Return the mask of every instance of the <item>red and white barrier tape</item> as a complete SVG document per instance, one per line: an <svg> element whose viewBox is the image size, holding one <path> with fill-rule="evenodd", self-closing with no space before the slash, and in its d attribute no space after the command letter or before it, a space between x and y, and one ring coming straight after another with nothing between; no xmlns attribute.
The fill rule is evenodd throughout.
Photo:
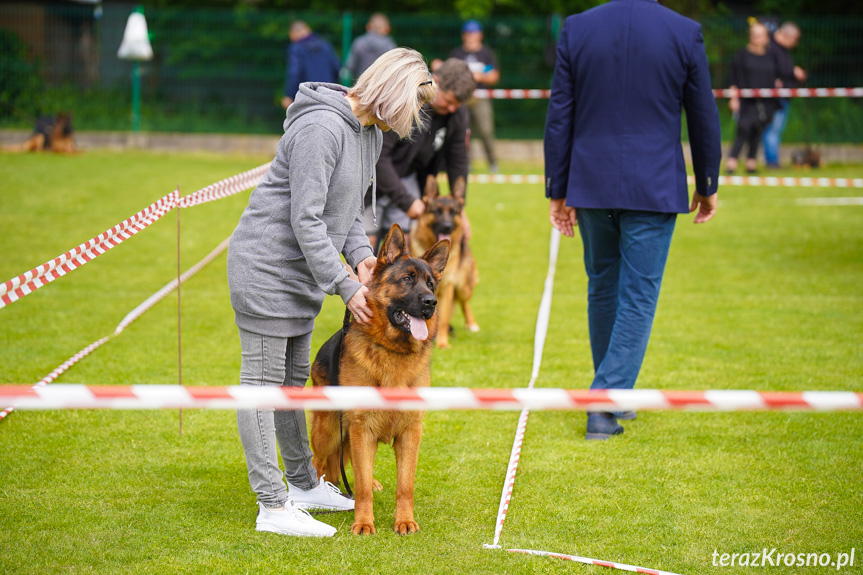
<svg viewBox="0 0 863 575"><path fill-rule="evenodd" d="M573 390L549 388L488 389L440 388L396 389L345 386L297 388L286 386L202 386L156 385L95 386L80 384L54 384L36 387L28 385L0 385L0 401L6 401L20 409L168 409L180 408L201 409L300 409L331 411L354 409L395 411L462 410L520 410L524 409L596 411L657 410L734 411L772 410L863 411L863 393L811 391L801 392L763 392L744 390L680 391L646 390Z"/></svg>
<svg viewBox="0 0 863 575"><path fill-rule="evenodd" d="M50 261L5 282L0 287L0 309L77 268L82 266L141 231L162 217L176 205L178 196L177 191L173 191L141 211L99 235Z"/></svg>
<svg viewBox="0 0 863 575"><path fill-rule="evenodd" d="M757 97L774 98L812 98L843 97L858 98L863 97L863 87L838 87L834 88L789 88L767 89L713 89L714 98L728 98L736 96L747 98ZM474 93L475 99L549 99L552 91L547 89L477 89Z"/></svg>
<svg viewBox="0 0 863 575"><path fill-rule="evenodd" d="M719 176L718 186L754 186L777 187L809 187L832 188L863 188L863 178L841 178L781 177L741 176ZM695 183L694 177L688 176L688 182L691 186Z"/></svg>
<svg viewBox="0 0 863 575"><path fill-rule="evenodd" d="M802 177L745 176L724 176L719 176L718 185L723 186L753 186L776 187L808 187L831 188L863 188L863 178L824 178ZM544 176L535 174L470 174L468 178L469 183L482 184L544 184ZM690 186L695 184L694 176L688 176L687 181Z"/></svg>
<svg viewBox="0 0 863 575"><path fill-rule="evenodd" d="M758 89L723 89L713 90L715 97L720 98L740 97L745 98L823 98L842 97L859 98L863 97L863 87L839 87L835 88L794 88Z"/></svg>
<svg viewBox="0 0 863 575"><path fill-rule="evenodd" d="M257 185L260 180L267 172L272 162L269 162L258 167L215 183L181 198L178 203L178 207L185 208L196 206L208 202L224 198L241 192Z"/></svg>
<svg viewBox="0 0 863 575"><path fill-rule="evenodd" d="M551 93L551 89L476 89L474 92L474 98L479 99L548 99Z"/></svg>
<svg viewBox="0 0 863 575"><path fill-rule="evenodd" d="M507 551L514 553L552 557L560 559L621 570L651 575L679 575L671 572L606 561L571 555L532 550L520 549L507 549Z"/></svg>
<svg viewBox="0 0 863 575"><path fill-rule="evenodd" d="M185 208L233 195L256 185L270 167L269 163L220 181L181 198L176 190L160 199L140 212L92 239L46 263L7 281L0 285L0 309L94 259L150 225L176 207Z"/></svg>
<svg viewBox="0 0 863 575"><path fill-rule="evenodd" d="M177 288L178 280L175 278L124 317L115 329L112 335L104 337L89 345L71 357L33 386L35 388L42 387L52 382L63 373L108 341L121 333L128 326L171 292ZM225 238L219 245L200 261L194 265L181 275L179 283L183 283L227 249L229 238ZM0 422L16 409L13 405L0 412Z"/></svg>

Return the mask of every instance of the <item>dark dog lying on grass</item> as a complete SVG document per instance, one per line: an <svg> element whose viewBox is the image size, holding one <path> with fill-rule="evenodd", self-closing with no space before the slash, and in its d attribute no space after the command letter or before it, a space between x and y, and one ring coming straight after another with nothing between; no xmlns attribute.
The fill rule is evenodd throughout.
<svg viewBox="0 0 863 575"><path fill-rule="evenodd" d="M21 144L3 147L2 150L8 152L25 152L48 151L66 154L82 153L75 147L74 138L74 129L72 125L72 113L60 112L55 116L41 116L37 119L33 133L27 141Z"/></svg>

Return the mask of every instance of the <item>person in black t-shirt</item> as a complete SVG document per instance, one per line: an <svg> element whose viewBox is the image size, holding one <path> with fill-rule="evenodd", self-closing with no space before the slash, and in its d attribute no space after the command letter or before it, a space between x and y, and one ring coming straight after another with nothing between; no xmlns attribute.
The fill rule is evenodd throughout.
<svg viewBox="0 0 863 575"><path fill-rule="evenodd" d="M468 65L459 59L450 58L434 69L434 77L439 89L435 99L423 108L427 124L409 140L402 140L393 132L384 132L382 150L376 167L377 181L376 215L371 210L371 192L367 193L364 214L365 230L374 248L393 223L399 223L408 238L412 220L421 216L425 208L422 198L422 190L427 177L446 170L451 189L457 186L466 186L470 166L467 149L469 121L468 112L462 104L471 98L476 85ZM469 223L463 211L463 224L469 237Z"/></svg>
<svg viewBox="0 0 863 575"><path fill-rule="evenodd" d="M778 66L773 55L768 53L769 36L766 26L757 23L750 26L749 41L746 48L736 53L732 61L731 72L731 88L749 89L772 88L780 87ZM774 113L779 105L775 98L746 98L732 97L729 101L729 107L737 118L737 130L735 140L726 163L727 173L734 173L738 163L737 159L745 142L749 146L745 169L751 174L757 167L756 156L760 139L763 131L770 122Z"/></svg>
<svg viewBox="0 0 863 575"><path fill-rule="evenodd" d="M483 44L483 30L481 24L475 20L468 20L462 27L462 46L456 48L451 51L450 57L461 59L467 63L479 88L484 89L490 89L500 81L500 75L498 61L493 51L487 46ZM490 173L496 173L498 168L495 149L494 120L492 99L473 99L468 104L472 133L479 137L485 149Z"/></svg>

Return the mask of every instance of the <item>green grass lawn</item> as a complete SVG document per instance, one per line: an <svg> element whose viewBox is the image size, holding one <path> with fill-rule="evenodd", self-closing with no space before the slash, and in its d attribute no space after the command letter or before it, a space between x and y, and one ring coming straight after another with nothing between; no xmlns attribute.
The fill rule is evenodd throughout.
<svg viewBox="0 0 863 575"><path fill-rule="evenodd" d="M17 411L0 424L0 572L11 573L607 573L603 568L488 550L518 414L452 411L427 413L418 473L416 510L421 532L404 538L393 534L395 466L391 448L380 446L376 474L386 489L376 496L377 536L351 536L352 512L319 516L340 530L332 540L302 539L254 532L255 506L232 411L183 411L173 411ZM688 574L758 572L755 568L714 567L712 553L750 553L776 547L778 553L856 553L856 566L843 572L860 573L863 562L863 420L860 413L716 413L642 412L621 437L605 442L584 442L585 413L532 411L502 545L592 557ZM863 206L798 207L796 198L861 195L861 190L726 187L720 191L720 213L712 223L694 227L691 216L679 217L651 342L639 382L641 389L863 390ZM113 226L179 185L182 195L265 162L271 158L180 154L92 152L79 156L0 155L0 282L33 268ZM433 385L503 388L526 386L530 377L535 320L547 267L549 227L540 185L472 185L469 191L469 209L481 279L473 303L482 331L467 334L457 316L452 349L433 355ZM111 333L125 314L176 276L176 211L107 254L0 311L0 383L34 383L87 344ZM240 352L227 291L224 254L182 287L183 383L190 385L233 385L238 383ZM60 378L57 383L117 384L177 382L177 302L175 293ZM586 319L586 286L579 239L563 238L550 325L538 387L586 388L592 373ZM182 267L186 270L231 233L246 203L248 193L182 211ZM316 325L314 350L340 325L343 306L330 297ZM809 173L788 171L781 174L862 177L863 167L835 167ZM776 567L770 573L827 573L835 567ZM512 163L504 171L540 173L539 166Z"/></svg>

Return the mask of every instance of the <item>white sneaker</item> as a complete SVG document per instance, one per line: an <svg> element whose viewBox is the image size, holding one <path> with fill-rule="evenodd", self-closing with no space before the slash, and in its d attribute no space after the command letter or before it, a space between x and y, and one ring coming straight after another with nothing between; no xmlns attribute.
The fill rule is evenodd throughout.
<svg viewBox="0 0 863 575"><path fill-rule="evenodd" d="M331 537L337 532L336 528L314 519L309 513L299 507L290 497L282 510L268 510L263 504L259 504L260 510L256 522L256 530L295 536Z"/></svg>
<svg viewBox="0 0 863 575"><path fill-rule="evenodd" d="M298 507L302 509L315 510L346 511L354 510L355 501L342 493L336 486L329 482L325 481L325 476L321 476L318 486L305 491L288 484L289 492L289 497L295 501Z"/></svg>

